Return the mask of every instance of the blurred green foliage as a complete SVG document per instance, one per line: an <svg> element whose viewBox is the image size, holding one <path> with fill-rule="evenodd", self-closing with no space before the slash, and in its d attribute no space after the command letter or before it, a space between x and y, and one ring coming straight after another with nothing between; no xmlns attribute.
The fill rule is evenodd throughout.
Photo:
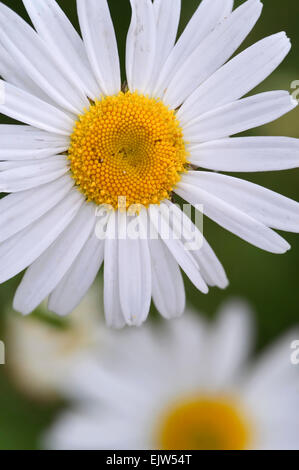
<svg viewBox="0 0 299 470"><path fill-rule="evenodd" d="M242 297L248 300L255 311L258 328L258 349L298 322L299 256L299 237L295 234L286 234L286 239L292 244L292 250L285 255L275 255L269 254L247 244L205 218L204 227L205 235L224 264L230 280L230 287L224 291L212 289L207 297L201 294L186 280L187 293L190 304L199 311L209 316L213 316L221 302L232 296ZM6 366L0 366L0 449L32 449L37 448L40 433L52 419L58 406L36 403L25 397L14 388L9 376L9 356ZM291 82L299 79L299 67L298 63L299 41L298 19L299 15L299 3L292 0L264 0L264 9L262 17L253 31L242 46L242 50L263 37L282 30L286 31L292 42L293 47L291 53L277 71L255 90L259 92L268 90L281 89L291 90ZM240 175L246 179L258 183L294 199L299 200L299 170L245 175ZM122 71L124 75L125 39L130 20L130 8L128 0L108 0L111 10L117 34L122 64ZM248 133L254 135L286 135L299 138L299 108L276 122ZM20 276L0 286L0 305L2 315L0 317L0 339L4 339L4 309L11 309L13 294ZM182 10L181 31L199 3L199 0L182 0L183 6ZM78 23L75 5L75 0L59 0L60 4L78 28ZM2 0L29 21L21 0ZM2 123L11 121L1 116ZM243 3L237 0L236 5Z"/></svg>

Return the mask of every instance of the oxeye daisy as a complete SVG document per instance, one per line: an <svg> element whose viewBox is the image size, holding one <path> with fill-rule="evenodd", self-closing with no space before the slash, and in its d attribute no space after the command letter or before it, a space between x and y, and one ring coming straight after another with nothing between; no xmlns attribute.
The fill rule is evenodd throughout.
<svg viewBox="0 0 299 470"><path fill-rule="evenodd" d="M193 450L298 449L299 393L297 367L291 364L291 344L298 336L298 330L291 331L253 361L249 359L253 341L253 317L248 305L238 300L230 300L221 308L217 320L210 324L188 311L182 317L161 327L147 325L141 331L127 330L122 333L109 331L103 349L81 358L66 381L64 389L65 396L73 402L71 409L61 415L47 434L44 445L53 449L136 449Z"/></svg>
<svg viewBox="0 0 299 470"><path fill-rule="evenodd" d="M126 84L122 86L116 37L106 0L76 0L82 39L55 0L23 0L35 30L5 5L0 4L0 65L2 97L0 111L25 125L1 125L0 130L0 191L10 194L0 201L0 283L28 268L14 298L14 308L25 314L31 313L47 296L49 309L61 315L71 312L84 296L104 261L104 300L107 323L112 326L139 325L146 320L152 297L160 313L167 318L180 315L184 311L185 295L180 267L200 291L208 293L208 286L227 287L227 277L213 250L187 216L173 203L175 195L202 210L205 215L257 247L276 253L283 253L289 249L288 243L270 228L299 231L298 203L246 181L205 170L228 171L260 171L293 168L299 165L299 142L285 137L231 138L234 134L265 124L292 110L297 104L286 91L275 91L242 98L273 71L288 53L291 45L284 32L263 39L230 60L261 15L262 5L259 0L248 0L233 11L233 0L202 0L180 38L176 41L181 5L180 0L131 0L132 17L127 39L126 58ZM127 236L129 221L136 229L138 236ZM189 250L187 240L195 236L197 242ZM182 225L184 234L176 236Z"/></svg>

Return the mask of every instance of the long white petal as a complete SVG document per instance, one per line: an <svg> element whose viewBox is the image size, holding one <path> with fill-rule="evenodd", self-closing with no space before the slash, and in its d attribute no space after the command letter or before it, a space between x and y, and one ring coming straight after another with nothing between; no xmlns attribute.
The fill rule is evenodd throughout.
<svg viewBox="0 0 299 470"><path fill-rule="evenodd" d="M22 0L34 26L39 35L45 42L49 51L57 63L60 69L64 71L70 81L74 86L79 88L92 99L99 98L100 91L92 72L83 42L79 35L63 11L55 0L45 0L41 1L31 0Z"/></svg>
<svg viewBox="0 0 299 470"><path fill-rule="evenodd" d="M105 244L104 261L104 306L106 322L109 327L118 328L123 328L126 322L123 315L120 302L119 283L119 263L117 231L115 210L113 211L108 221Z"/></svg>
<svg viewBox="0 0 299 470"><path fill-rule="evenodd" d="M3 45L11 56L24 70L27 75L52 99L63 108L77 115L83 111L84 107L88 107L89 103L85 95L68 80L49 53L46 44L30 26L20 17L1 2L0 7L0 38Z"/></svg>
<svg viewBox="0 0 299 470"><path fill-rule="evenodd" d="M0 83L0 112L14 119L51 133L68 136L72 133L75 122L71 116L55 107L14 86L1 80Z"/></svg>
<svg viewBox="0 0 299 470"><path fill-rule="evenodd" d="M257 21L261 13L262 5L259 0L249 0L238 8L218 25L213 32L208 35L184 62L171 81L163 98L166 104L175 109L185 101L196 89L201 84L229 59L238 48L249 33Z"/></svg>
<svg viewBox="0 0 299 470"><path fill-rule="evenodd" d="M298 103L285 91L272 91L255 95L223 106L207 113L189 123L184 129L184 137L189 143L204 142L230 136L265 124L275 120L295 108Z"/></svg>
<svg viewBox="0 0 299 470"><path fill-rule="evenodd" d="M18 167L0 172L0 192L6 192L6 193L23 191L48 183L57 179L69 171L65 156L55 156L46 160L38 160L33 164L26 165L21 162Z"/></svg>
<svg viewBox="0 0 299 470"><path fill-rule="evenodd" d="M227 287L228 281L224 270L221 264L212 249L208 244L198 226L195 225L187 214L179 207L169 201L164 202L169 208L174 217L177 219L176 224L180 229L182 226L182 237L186 245L189 245L192 250L192 254L199 267L201 274L208 285L213 286L217 286L223 289Z"/></svg>
<svg viewBox="0 0 299 470"><path fill-rule="evenodd" d="M79 210L74 219L60 236L56 240L27 270L16 292L14 300L14 309L24 314L28 314L34 310L55 288L62 279L73 263L84 246L90 234L95 222L95 210L93 204L84 204Z"/></svg>
<svg viewBox="0 0 299 470"><path fill-rule="evenodd" d="M81 301L94 281L104 259L104 241L99 241L93 231L90 237L75 261L69 270L50 296L48 304L48 309L60 315L66 315L72 312Z"/></svg>
<svg viewBox="0 0 299 470"><path fill-rule="evenodd" d="M84 200L81 194L77 190L73 190L70 194L65 197L63 201L38 220L0 245L0 255L1 259L0 270L0 284L13 277L22 271L39 257L58 237L74 218Z"/></svg>
<svg viewBox="0 0 299 470"><path fill-rule="evenodd" d="M291 47L290 41L284 32L281 32L268 37L258 42L241 53L227 63L218 70L207 80L201 85L197 89L186 101L178 111L177 116L180 121L181 125L185 125L192 120L204 113L234 101L242 97L252 90L276 69L288 53Z"/></svg>
<svg viewBox="0 0 299 470"><path fill-rule="evenodd" d="M53 102L47 94L42 90L38 86L24 71L15 60L13 60L11 56L7 51L5 47L0 43L0 75L4 80L21 89L53 105Z"/></svg>
<svg viewBox="0 0 299 470"><path fill-rule="evenodd" d="M177 194L193 205L202 204L204 208L204 214L217 223L239 237L256 246L264 250L274 253L284 253L290 249L290 245L281 237L276 233L257 220L249 216L232 205L225 202L213 195L192 185L180 181L176 189Z"/></svg>
<svg viewBox="0 0 299 470"><path fill-rule="evenodd" d="M90 63L94 72L102 92L107 95L113 95L118 93L121 88L120 65L117 44L113 24L111 18L107 0L77 0L77 6L80 25L82 34Z"/></svg>
<svg viewBox="0 0 299 470"><path fill-rule="evenodd" d="M172 50L175 43L180 19L181 7L181 0L154 0L154 9L156 20L157 33L156 38L157 44L155 62L153 73L150 84L151 92L155 87L157 79L160 74L165 62Z"/></svg>
<svg viewBox="0 0 299 470"><path fill-rule="evenodd" d="M152 294L154 302L159 312L167 319L178 317L185 311L185 291L184 284L181 272L177 263L165 244L164 242L159 239L151 239L149 243L151 255L152 267Z"/></svg>
<svg viewBox="0 0 299 470"><path fill-rule="evenodd" d="M299 232L299 203L261 186L238 178L211 172L199 171L201 172L190 172L185 176L184 180L190 184L194 184L199 188L212 194L223 201L234 206L269 227L286 231Z"/></svg>
<svg viewBox="0 0 299 470"><path fill-rule="evenodd" d="M153 5L151 0L130 0L132 11L132 18L127 38L126 55L126 69L128 86L131 92L137 91L145 94L153 72L156 52L156 20Z"/></svg>
<svg viewBox="0 0 299 470"><path fill-rule="evenodd" d="M161 204L158 208L154 205L150 206L149 213L151 222L155 229L159 234L173 256L194 285L203 293L208 293L208 287L202 277L198 265L191 252L187 250L182 241L183 240L177 238L172 227L169 225L169 236L166 236L161 225L161 221L165 223L169 210L165 204Z"/></svg>
<svg viewBox="0 0 299 470"><path fill-rule="evenodd" d="M49 183L37 188L9 195L0 200L0 242L2 242L30 225L50 210L57 204L64 199L74 184L73 180L68 176L63 176L56 181Z"/></svg>
<svg viewBox="0 0 299 470"><path fill-rule="evenodd" d="M55 135L29 126L17 125L0 125L0 160L30 160L46 158L66 151L70 145L70 141L68 137L60 135Z"/></svg>
<svg viewBox="0 0 299 470"><path fill-rule="evenodd" d="M209 34L213 31L220 21L224 19L231 11L233 3L233 0L202 0L202 1L177 42L175 46L169 55L159 75L158 81L154 90L154 94L159 97L163 96L172 79L186 60ZM164 0L160 0L163 5ZM158 47L160 47L160 42L158 42Z"/></svg>
<svg viewBox="0 0 299 470"><path fill-rule="evenodd" d="M194 165L211 170L233 172L247 172L268 171L281 170L299 167L299 139L284 137L241 137L216 140L197 145L190 145L188 149L190 153L190 162Z"/></svg>
<svg viewBox="0 0 299 470"><path fill-rule="evenodd" d="M119 213L119 254L119 279L120 301L124 316L128 325L140 326L146 319L149 313L151 298L151 262L148 241L146 238L146 232L144 219L147 213L142 212L137 217L140 232L138 237L133 239L125 230L130 223L130 217L125 213ZM120 238L120 233L125 235L124 239Z"/></svg>

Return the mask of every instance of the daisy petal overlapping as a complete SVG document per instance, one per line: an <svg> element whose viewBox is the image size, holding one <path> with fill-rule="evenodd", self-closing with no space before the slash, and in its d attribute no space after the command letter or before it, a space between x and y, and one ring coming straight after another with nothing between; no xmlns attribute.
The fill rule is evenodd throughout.
<svg viewBox="0 0 299 470"><path fill-rule="evenodd" d="M181 315L186 304L181 268L201 292L208 293L208 286L226 287L228 282L224 269L206 239L199 250L187 251L182 240L166 239L158 235L155 240L142 239L125 241L118 236L129 214L116 209L109 213L105 240L96 237L97 204L87 198L74 177L69 157L75 127L82 116L105 99L142 96L146 104L158 102L180 126L189 165L177 166L177 174L172 175L173 187L165 192L165 200L158 192L157 204L150 202L137 215L141 226L153 225L156 232L155 219L172 206L172 195L176 194L192 205L202 205L204 214L233 233L260 248L275 253L283 253L290 248L288 243L272 229L299 232L299 205L293 201L249 182L205 170L237 172L279 170L299 167L299 141L285 137L231 137L241 132L273 121L293 109L297 104L286 91L273 91L243 98L277 68L290 50L290 42L284 33L275 34L260 41L231 59L260 17L262 6L260 0L249 0L233 10L233 0L202 0L180 38L176 42L181 6L181 0L131 0L132 17L127 39L126 63L127 89L121 87L120 65L114 28L106 0L76 0L82 39L55 0L23 0L34 29L4 4L0 4L0 65L2 98L0 112L24 124L20 125L0 125L0 192L11 193L0 201L0 283L28 268L15 296L14 308L25 314L30 313L48 296L50 309L60 315L68 314L81 300L93 282L104 260L104 300L107 323L111 326L140 325L146 320L152 299L160 312L166 319Z"/></svg>

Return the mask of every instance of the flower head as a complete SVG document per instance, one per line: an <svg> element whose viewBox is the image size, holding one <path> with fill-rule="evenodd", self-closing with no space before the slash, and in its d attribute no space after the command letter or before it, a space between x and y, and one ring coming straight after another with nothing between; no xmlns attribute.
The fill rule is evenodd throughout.
<svg viewBox="0 0 299 470"><path fill-rule="evenodd" d="M176 42L181 0L131 0L132 17L127 39L126 58L126 85L121 86L120 64L113 25L106 0L77 0L81 38L55 0L23 0L35 30L4 4L0 4L0 72L3 78L0 111L26 125L1 125L0 130L0 191L10 194L0 201L0 283L28 268L15 296L14 308L27 315L49 296L49 309L61 315L69 314L85 295L104 261L104 292L107 323L112 326L139 325L146 320L152 297L162 316L169 318L181 315L185 305L185 293L180 267L202 293L208 293L208 286L226 287L228 282L223 268L199 229L173 202L176 195L233 233L260 248L282 254L290 248L288 243L271 228L299 232L299 207L297 203L266 189L240 179L205 170L228 171L260 171L293 168L299 165L299 142L295 139L280 137L230 137L274 120L293 109L297 104L285 91L274 91L243 98L276 68L288 53L291 44L283 32L264 39L229 60L255 25L263 7L259 0L249 0L233 10L233 0L202 0L182 35Z"/></svg>

